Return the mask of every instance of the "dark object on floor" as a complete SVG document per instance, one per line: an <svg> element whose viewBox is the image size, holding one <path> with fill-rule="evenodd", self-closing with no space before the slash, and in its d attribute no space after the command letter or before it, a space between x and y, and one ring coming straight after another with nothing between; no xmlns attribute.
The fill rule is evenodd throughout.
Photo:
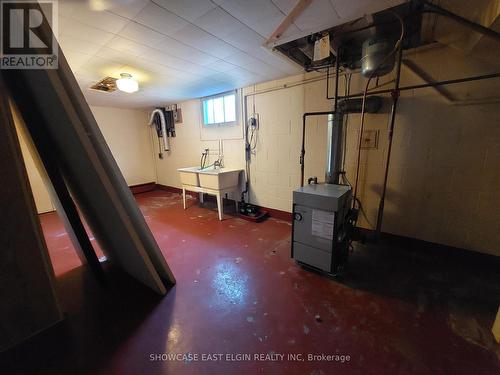
<svg viewBox="0 0 500 375"><path fill-rule="evenodd" d="M260 211L258 215L256 216L248 215L240 213L242 212L239 213L239 217L245 220L258 223L259 222L261 222L266 219L269 215L268 211Z"/></svg>
<svg viewBox="0 0 500 375"><path fill-rule="evenodd" d="M268 217L268 212L260 209L260 207L252 204L241 201L239 204L239 216L244 219L253 222L260 222L264 220L264 219Z"/></svg>

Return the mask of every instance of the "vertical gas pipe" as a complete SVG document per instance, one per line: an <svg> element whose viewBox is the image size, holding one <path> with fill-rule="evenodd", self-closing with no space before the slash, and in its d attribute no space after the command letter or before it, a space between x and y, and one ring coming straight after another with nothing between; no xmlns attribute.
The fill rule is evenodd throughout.
<svg viewBox="0 0 500 375"><path fill-rule="evenodd" d="M392 99L392 103L390 119L388 130L388 149L382 189L380 201L378 211L376 227L376 233L375 233L377 240L380 236L382 224L385 202L390 161L394 129L395 123L395 119L398 101L400 94L399 88L401 71L402 55L402 42L399 47L398 56L397 67L394 90L391 93Z"/></svg>

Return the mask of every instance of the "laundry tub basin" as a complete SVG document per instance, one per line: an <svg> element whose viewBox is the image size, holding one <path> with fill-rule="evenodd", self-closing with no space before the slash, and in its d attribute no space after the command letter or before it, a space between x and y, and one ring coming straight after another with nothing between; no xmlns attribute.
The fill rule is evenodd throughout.
<svg viewBox="0 0 500 375"><path fill-rule="evenodd" d="M198 187L200 184L198 175L199 167L188 167L186 168L182 168L178 169L179 174L180 176L181 184L186 185Z"/></svg>
<svg viewBox="0 0 500 375"><path fill-rule="evenodd" d="M239 176L241 170L233 169L229 169L223 168L217 169L210 168L198 171L199 183L202 188L218 190L226 189L232 187L238 186Z"/></svg>

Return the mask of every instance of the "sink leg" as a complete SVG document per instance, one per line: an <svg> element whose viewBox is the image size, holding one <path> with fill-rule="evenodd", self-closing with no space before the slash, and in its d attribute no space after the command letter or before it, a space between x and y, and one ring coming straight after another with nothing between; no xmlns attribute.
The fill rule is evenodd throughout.
<svg viewBox="0 0 500 375"><path fill-rule="evenodd" d="M239 206L238 201L239 200L235 199L236 212L238 215L239 211Z"/></svg>
<svg viewBox="0 0 500 375"><path fill-rule="evenodd" d="M217 204L218 210L219 220L222 221L223 215L223 205L222 198L220 193L217 193L216 197L217 199Z"/></svg>
<svg viewBox="0 0 500 375"><path fill-rule="evenodd" d="M185 211L186 208L186 191L183 187L182 191L183 201L183 207Z"/></svg>
<svg viewBox="0 0 500 375"><path fill-rule="evenodd" d="M203 194L201 191L199 194L199 201L202 205L204 203L204 199Z"/></svg>

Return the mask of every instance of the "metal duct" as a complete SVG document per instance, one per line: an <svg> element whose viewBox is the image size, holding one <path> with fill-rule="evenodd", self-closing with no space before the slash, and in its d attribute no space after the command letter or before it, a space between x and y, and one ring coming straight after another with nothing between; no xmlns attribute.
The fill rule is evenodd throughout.
<svg viewBox="0 0 500 375"><path fill-rule="evenodd" d="M342 144L344 127L343 122L344 115L350 113L361 113L363 102L361 98L355 99L339 100L337 107L337 113L329 115L328 121L327 140L328 141L327 148L327 167L325 175L325 182L331 184L339 184L339 177L341 172L340 168L342 160L343 148L343 142ZM365 108L365 113L377 113L380 109L382 105L382 101L381 97L375 96L371 96L366 99Z"/></svg>

